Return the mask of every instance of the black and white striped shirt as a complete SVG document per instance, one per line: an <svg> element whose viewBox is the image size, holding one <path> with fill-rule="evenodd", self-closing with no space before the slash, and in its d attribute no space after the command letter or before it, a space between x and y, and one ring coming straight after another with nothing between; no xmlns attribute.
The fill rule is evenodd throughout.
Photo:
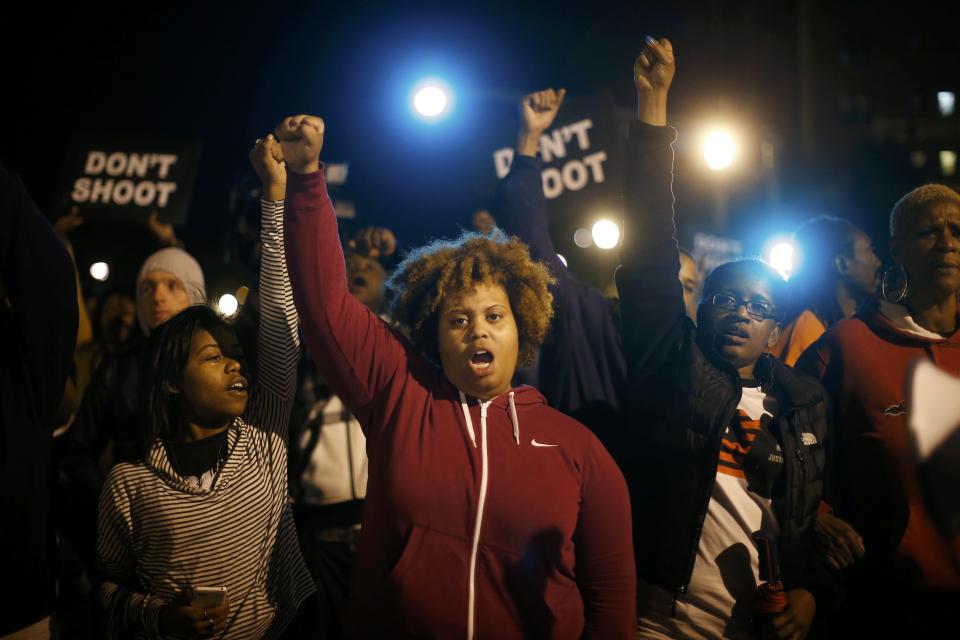
<svg viewBox="0 0 960 640"><path fill-rule="evenodd" d="M210 490L198 489L175 472L160 441L156 442L143 463L122 463L113 468L102 491L99 510L98 554L101 568L109 578L101 587L101 597L109 612L111 629L140 629L139 638L160 637L157 626L160 609L188 587L224 586L231 604L228 625L217 638L244 639L277 637L291 620L299 604L315 589L301 555L288 500L287 431L295 385L298 350L297 318L283 250L283 203L261 201L263 246L260 280L261 323L258 341L258 374L244 418L236 418L227 431L227 457Z"/></svg>

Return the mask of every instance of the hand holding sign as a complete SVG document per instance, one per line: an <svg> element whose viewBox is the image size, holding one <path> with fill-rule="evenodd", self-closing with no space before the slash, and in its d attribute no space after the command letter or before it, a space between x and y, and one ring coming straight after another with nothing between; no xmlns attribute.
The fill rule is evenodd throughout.
<svg viewBox="0 0 960 640"><path fill-rule="evenodd" d="M634 70L635 85L638 93L638 121L657 126L663 126L667 124L666 112L667 96L675 74L676 66L672 44L665 38L658 41L647 35L646 45L635 61Z"/></svg>
<svg viewBox="0 0 960 640"><path fill-rule="evenodd" d="M270 201L282 201L285 197L286 177L286 169L283 154L280 143L274 138L273 134L268 134L266 138L260 139L251 150L249 154L250 161L262 184L263 199Z"/></svg>
<svg viewBox="0 0 960 640"><path fill-rule="evenodd" d="M522 119L522 124L518 140L518 154L530 156L535 156L540 135L551 126L557 114L565 95L565 88L558 91L548 89L528 94L522 99L520 107Z"/></svg>
<svg viewBox="0 0 960 640"><path fill-rule="evenodd" d="M296 173L305 174L316 172L319 168L319 156L323 143L325 128L324 121L319 117L307 115L299 115L286 118L276 127L275 134L280 143L283 158L288 168Z"/></svg>
<svg viewBox="0 0 960 640"><path fill-rule="evenodd" d="M176 235L174 225L168 222L162 222L159 218L159 212L153 209L147 221L147 229L157 240L161 246L182 246Z"/></svg>

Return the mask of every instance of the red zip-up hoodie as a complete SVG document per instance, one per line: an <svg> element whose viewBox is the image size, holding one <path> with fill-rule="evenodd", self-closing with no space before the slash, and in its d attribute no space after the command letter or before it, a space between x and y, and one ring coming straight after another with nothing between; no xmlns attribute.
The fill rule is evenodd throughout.
<svg viewBox="0 0 960 640"><path fill-rule="evenodd" d="M285 229L287 262L307 347L319 370L361 423L367 438L369 479L362 534L353 569L350 626L354 637L511 638L631 638L635 630L635 580L628 492L622 474L596 437L579 423L546 406L543 396L531 387L518 387L486 403L462 394L402 336L349 294L333 207L321 172L288 176Z"/></svg>
<svg viewBox="0 0 960 640"><path fill-rule="evenodd" d="M862 318L840 321L802 355L796 366L819 377L830 395L834 410L837 447L832 466L835 472L833 503L863 536L869 560L886 564L885 577L891 582L884 586L960 591L960 571L950 542L940 532L926 506L908 433L905 381L911 362L924 357L951 374L960 376L960 331L945 339L925 331L910 319L904 306L881 302L865 312Z"/></svg>

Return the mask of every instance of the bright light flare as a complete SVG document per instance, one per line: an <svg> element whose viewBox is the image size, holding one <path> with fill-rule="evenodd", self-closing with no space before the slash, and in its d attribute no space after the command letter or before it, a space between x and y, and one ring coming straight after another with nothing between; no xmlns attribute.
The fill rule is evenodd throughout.
<svg viewBox="0 0 960 640"><path fill-rule="evenodd" d="M566 259L563 255L558 253L557 257L564 266L564 267L568 267L568 264Z"/></svg>
<svg viewBox="0 0 960 640"><path fill-rule="evenodd" d="M219 299L217 304L220 313L226 317L230 317L236 314L239 307L239 303L237 299L234 295L228 293L222 295Z"/></svg>
<svg viewBox="0 0 960 640"><path fill-rule="evenodd" d="M590 231L584 228L578 228L574 234L574 243L580 248L588 248L593 245L593 239Z"/></svg>
<svg viewBox="0 0 960 640"><path fill-rule="evenodd" d="M617 246L620 239L620 230L616 223L606 219L597 222L592 226L591 233L594 244L601 249L608 250Z"/></svg>
<svg viewBox="0 0 960 640"><path fill-rule="evenodd" d="M438 80L426 80L415 87L412 93L412 106L417 115L426 120L436 120L448 114L452 105L453 97L452 92L448 86Z"/></svg>
<svg viewBox="0 0 960 640"><path fill-rule="evenodd" d="M704 143L704 158L709 168L714 171L721 171L730 167L733 163L736 153L737 146L733 136L728 131L722 130L714 130L707 134Z"/></svg>
<svg viewBox="0 0 960 640"><path fill-rule="evenodd" d="M950 91L940 91L937 93L938 107L940 114L944 117L948 117L954 114L956 103L956 96L954 92Z"/></svg>
<svg viewBox="0 0 960 640"><path fill-rule="evenodd" d="M941 150L939 153L939 157L942 174L947 177L955 176L957 167L957 152L950 150Z"/></svg>
<svg viewBox="0 0 960 640"><path fill-rule="evenodd" d="M789 278L793 270L794 264L795 248L792 243L783 241L773 245L769 251L768 262L784 276L785 280Z"/></svg>
<svg viewBox="0 0 960 640"><path fill-rule="evenodd" d="M110 272L109 265L105 262L97 262L90 265L89 272L92 278L98 281L103 282L109 278Z"/></svg>

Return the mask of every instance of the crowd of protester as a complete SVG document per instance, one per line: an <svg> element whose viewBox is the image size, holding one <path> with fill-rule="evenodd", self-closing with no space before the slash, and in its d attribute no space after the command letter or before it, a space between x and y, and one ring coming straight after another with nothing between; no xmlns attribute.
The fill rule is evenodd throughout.
<svg viewBox="0 0 960 640"><path fill-rule="evenodd" d="M371 227L343 239L320 162L326 124L319 116L291 115L255 143L248 158L261 183L258 285L237 322L228 322L208 305L203 267L154 214L148 224L161 247L142 262L133 291L110 290L87 310L69 248L69 231L83 222L75 210L51 226L14 175L0 166L0 412L3 510L2 567L8 587L0 616L0 638L799 638L889 635L933 638L954 627L960 598L960 544L927 501L907 427L906 379L918 358L959 376L960 194L943 185L919 185L891 208L889 239L893 264L883 271L870 237L850 221L828 215L811 219L796 229L797 265L789 280L760 258L739 258L706 272L676 241L673 185L675 129L668 124L668 95L677 68L671 42L648 37L633 69L638 111L625 144L622 238L614 299L578 280L559 258L551 237L537 144L562 107L566 91L547 89L522 97L515 157L489 209L474 215L475 231L400 253L391 230Z"/></svg>

